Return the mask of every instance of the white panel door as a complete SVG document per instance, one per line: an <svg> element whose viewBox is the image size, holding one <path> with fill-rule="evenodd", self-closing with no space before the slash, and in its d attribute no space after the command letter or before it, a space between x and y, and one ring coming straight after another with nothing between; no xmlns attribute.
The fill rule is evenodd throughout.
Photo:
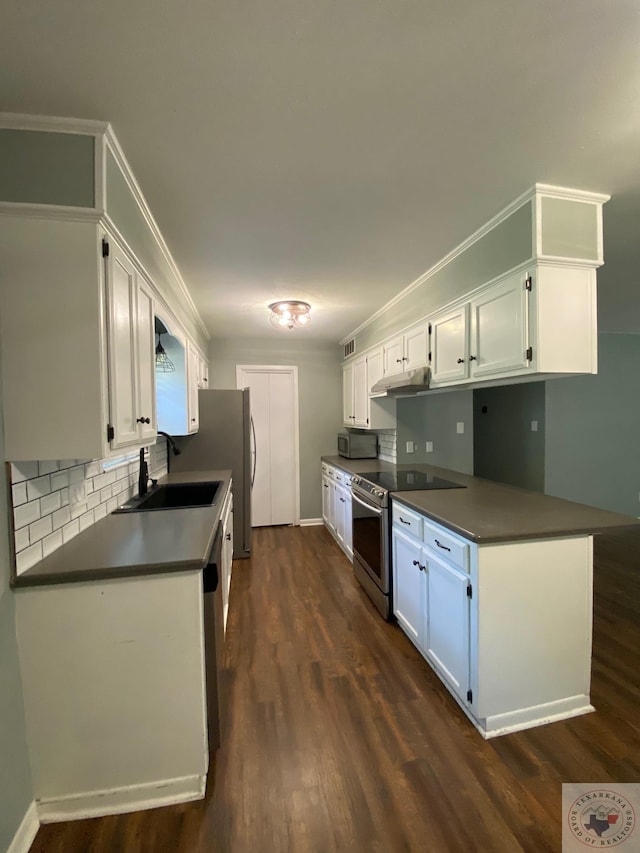
<svg viewBox="0 0 640 853"><path fill-rule="evenodd" d="M392 529L393 577L393 590L394 614L403 629L418 648L422 651L424 642L425 598L425 569L426 561L424 549L417 542L400 531Z"/></svg>
<svg viewBox="0 0 640 853"><path fill-rule="evenodd" d="M112 448L117 448L138 442L139 438L135 373L136 356L135 327L134 321L136 310L136 276L134 266L112 241L110 248L110 255L107 259L108 335L108 344L110 411L111 422L114 429L114 437L111 443Z"/></svg>
<svg viewBox="0 0 640 853"><path fill-rule="evenodd" d="M526 309L528 292L524 289L524 274L518 273L492 287L471 303L472 319L472 330L471 356L475 357L472 363L471 372L473 377L501 373L526 368L528 364L526 352L527 346L527 313Z"/></svg>
<svg viewBox="0 0 640 853"><path fill-rule="evenodd" d="M469 682L469 640L470 600L467 594L468 576L443 562L430 552L426 551L427 560L426 565L427 590L426 601L426 632L425 651L428 658L432 661L451 687L462 699L466 699L466 693Z"/></svg>
<svg viewBox="0 0 640 853"><path fill-rule="evenodd" d="M448 382L466 378L468 374L468 337L467 330L468 304L435 317L431 322L432 330L432 379L433 383L442 382Z"/></svg>
<svg viewBox="0 0 640 853"><path fill-rule="evenodd" d="M237 371L237 383L239 388L248 387L250 391L250 403L255 432L255 475L252 493L252 527L298 523L298 429L297 376L295 367L238 366Z"/></svg>

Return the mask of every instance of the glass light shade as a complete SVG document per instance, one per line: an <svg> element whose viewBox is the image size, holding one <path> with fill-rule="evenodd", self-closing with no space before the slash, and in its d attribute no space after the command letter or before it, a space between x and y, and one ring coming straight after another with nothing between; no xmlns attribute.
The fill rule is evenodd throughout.
<svg viewBox="0 0 640 853"><path fill-rule="evenodd" d="M310 321L310 313L311 307L308 303L297 300L283 300L269 305L271 322L275 327L292 329L301 326L307 325Z"/></svg>

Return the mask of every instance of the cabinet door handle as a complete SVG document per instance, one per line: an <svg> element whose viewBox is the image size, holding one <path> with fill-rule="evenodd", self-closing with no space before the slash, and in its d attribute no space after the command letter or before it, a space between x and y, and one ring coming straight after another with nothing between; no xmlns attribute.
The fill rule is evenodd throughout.
<svg viewBox="0 0 640 853"><path fill-rule="evenodd" d="M421 565L418 560L414 560L412 561L413 565L418 567L420 571L424 571L426 570L426 566Z"/></svg>
<svg viewBox="0 0 640 853"><path fill-rule="evenodd" d="M451 548L444 545L437 539L435 539L435 541L436 545L440 548L449 551L447 552L451 552Z"/></svg>
<svg viewBox="0 0 640 853"><path fill-rule="evenodd" d="M227 533L226 536L226 540L229 541L231 540L231 533Z"/></svg>
<svg viewBox="0 0 640 853"><path fill-rule="evenodd" d="M325 489L329 487L328 486L327 484L323 484L323 486Z"/></svg>
<svg viewBox="0 0 640 853"><path fill-rule="evenodd" d="M463 364L465 360L464 358L458 358L457 361L458 364Z"/></svg>
<svg viewBox="0 0 640 853"><path fill-rule="evenodd" d="M399 517L399 521L404 524L409 525L412 523L409 521L405 521L400 515Z"/></svg>
<svg viewBox="0 0 640 853"><path fill-rule="evenodd" d="M344 498L340 498L340 501L343 503L345 503L345 499Z"/></svg>
<svg viewBox="0 0 640 853"><path fill-rule="evenodd" d="M143 423L150 424L150 418L140 417L141 418L137 418L137 423Z"/></svg>
<svg viewBox="0 0 640 853"><path fill-rule="evenodd" d="M193 417L191 420L192 423L195 423L196 421L195 417L194 419Z"/></svg>
<svg viewBox="0 0 640 853"><path fill-rule="evenodd" d="M477 357L473 355L471 355L470 357L469 355L469 360L472 361L477 360Z"/></svg>
<svg viewBox="0 0 640 853"><path fill-rule="evenodd" d="M396 363L401 363L403 359L399 358L397 360L396 358Z"/></svg>

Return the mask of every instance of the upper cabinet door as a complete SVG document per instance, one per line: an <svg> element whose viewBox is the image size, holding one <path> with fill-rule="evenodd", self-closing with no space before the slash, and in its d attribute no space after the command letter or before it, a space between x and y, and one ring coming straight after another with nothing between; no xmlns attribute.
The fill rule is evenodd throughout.
<svg viewBox="0 0 640 853"><path fill-rule="evenodd" d="M346 426L353 426L355 417L354 406L353 366L353 362L343 367L343 421Z"/></svg>
<svg viewBox="0 0 640 853"><path fill-rule="evenodd" d="M136 272L131 262L117 246L114 241L110 241L110 251L107 260L108 336L109 389L110 416L114 434L110 445L114 449L138 442L139 433L137 420L139 416L135 373L136 349L135 319L136 315Z"/></svg>
<svg viewBox="0 0 640 853"><path fill-rule="evenodd" d="M403 370L408 370L420 367L424 367L427 363L428 353L428 325L426 324L406 333L404 337L404 365Z"/></svg>
<svg viewBox="0 0 640 853"><path fill-rule="evenodd" d="M384 359L383 348L381 347L367 355L367 389L369 394L371 394L371 389L384 375Z"/></svg>
<svg viewBox="0 0 640 853"><path fill-rule="evenodd" d="M468 376L469 366L468 337L467 331L468 321L468 305L466 304L437 316L431 322L432 382L437 383L464 379Z"/></svg>
<svg viewBox="0 0 640 853"><path fill-rule="evenodd" d="M353 391L354 419L352 423L354 426L363 428L368 426L368 409L369 399L368 394L367 365L367 361L365 357L361 357L353 363Z"/></svg>
<svg viewBox="0 0 640 853"><path fill-rule="evenodd" d="M198 353L189 340L187 346L187 360L188 410L188 432L193 433L197 432L199 428L198 382L199 380L199 366L200 358Z"/></svg>
<svg viewBox="0 0 640 853"><path fill-rule="evenodd" d="M154 305L150 288L138 277L137 297L136 330L137 379L138 387L138 422L139 434L142 439L154 440L157 432L155 378L154 316Z"/></svg>
<svg viewBox="0 0 640 853"><path fill-rule="evenodd" d="M527 304L528 292L525 287L526 274L518 273L491 287L471 302L471 339L470 356L472 360L472 377L503 373L514 370L521 371L528 366L527 349L528 328Z"/></svg>
<svg viewBox="0 0 640 853"><path fill-rule="evenodd" d="M402 335L386 343L383 348L384 370L384 375L393 375L404 371L404 339Z"/></svg>

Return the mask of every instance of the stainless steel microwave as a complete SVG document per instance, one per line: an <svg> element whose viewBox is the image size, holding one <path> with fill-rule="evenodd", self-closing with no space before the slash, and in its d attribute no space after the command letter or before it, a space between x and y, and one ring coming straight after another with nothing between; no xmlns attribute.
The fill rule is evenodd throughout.
<svg viewBox="0 0 640 853"><path fill-rule="evenodd" d="M338 451L339 455L347 458L377 458L377 435L374 433L346 433L338 433Z"/></svg>

